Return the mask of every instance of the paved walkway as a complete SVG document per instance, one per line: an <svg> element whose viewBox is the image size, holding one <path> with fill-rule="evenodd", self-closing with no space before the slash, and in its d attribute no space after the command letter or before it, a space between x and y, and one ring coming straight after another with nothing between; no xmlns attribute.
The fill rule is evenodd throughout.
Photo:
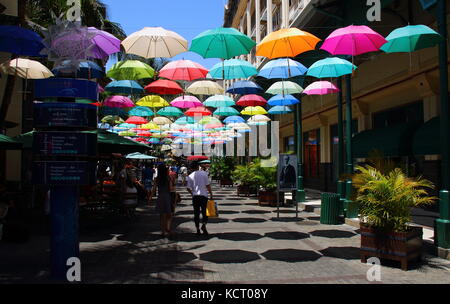
<svg viewBox="0 0 450 304"><path fill-rule="evenodd" d="M187 282L246 283L367 283L366 274L370 266L361 263L359 259L360 238L356 228L346 225L321 225L317 213L300 212L297 220L294 208L282 207L279 219L275 208L258 206L256 198L237 197L235 188L221 188L214 186L215 196L219 205L220 217L209 221L208 228L210 236L198 236L194 234L195 229L192 219L192 208L189 200L183 200L177 209L174 223L177 235L174 240L162 239L159 235L159 218L150 207L139 208L135 220L112 222L108 225L83 226L80 237L81 247L82 279L83 283L183 283ZM24 282L39 283L48 282L48 236L36 235L26 244L9 244L0 242L0 283ZM450 262L425 254L424 263L412 264L408 272L401 271L397 263L387 263L381 270L382 283L450 283ZM188 198L187 193L182 189L182 198Z"/></svg>

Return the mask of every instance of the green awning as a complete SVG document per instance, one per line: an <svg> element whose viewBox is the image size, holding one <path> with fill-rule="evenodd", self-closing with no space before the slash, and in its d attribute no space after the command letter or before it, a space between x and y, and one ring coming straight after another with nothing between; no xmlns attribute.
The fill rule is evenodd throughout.
<svg viewBox="0 0 450 304"><path fill-rule="evenodd" d="M366 158L372 150L376 150L381 151L386 156L405 156L412 155L412 141L413 135L419 124L417 123L407 123L403 124L398 124L394 126L363 131L355 135L352 140L353 153L353 157L358 158Z"/></svg>
<svg viewBox="0 0 450 304"><path fill-rule="evenodd" d="M413 140L413 151L414 155L428 155L441 154L440 141L440 117L434 117L420 126L414 135Z"/></svg>
<svg viewBox="0 0 450 304"><path fill-rule="evenodd" d="M19 151L22 147L22 143L8 136L0 134L0 149L3 150L12 150L19 149Z"/></svg>

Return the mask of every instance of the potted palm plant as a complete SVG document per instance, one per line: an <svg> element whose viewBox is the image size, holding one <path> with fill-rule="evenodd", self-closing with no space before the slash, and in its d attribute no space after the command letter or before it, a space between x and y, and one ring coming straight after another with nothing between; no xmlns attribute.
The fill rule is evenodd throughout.
<svg viewBox="0 0 450 304"><path fill-rule="evenodd" d="M254 163L257 183L259 187L258 194L258 201L260 205L264 205L277 206L277 166L267 167L261 166L261 161L257 158ZM284 193L280 193L279 201L284 201Z"/></svg>
<svg viewBox="0 0 450 304"><path fill-rule="evenodd" d="M257 195L257 183L258 179L255 170L255 164L253 162L243 165L238 165L235 169L232 174L233 181L238 183L237 190L237 196L243 195L248 196L253 195Z"/></svg>
<svg viewBox="0 0 450 304"><path fill-rule="evenodd" d="M422 248L422 227L410 225L411 219L411 208L433 203L437 198L428 196L427 189L434 188L433 184L427 180L420 177L412 178L407 177L400 168L395 168L385 172L369 165L356 167L357 172L353 177L353 183L356 189L355 200L359 206L360 214L361 248L361 260L364 264L368 256L400 261L402 270L407 270L409 261L421 258Z"/></svg>
<svg viewBox="0 0 450 304"><path fill-rule="evenodd" d="M234 163L234 159L230 157L218 157L213 160L211 165L210 168L210 173L215 179L219 180L220 186L232 186L233 184L232 177L232 173L234 169L235 165Z"/></svg>

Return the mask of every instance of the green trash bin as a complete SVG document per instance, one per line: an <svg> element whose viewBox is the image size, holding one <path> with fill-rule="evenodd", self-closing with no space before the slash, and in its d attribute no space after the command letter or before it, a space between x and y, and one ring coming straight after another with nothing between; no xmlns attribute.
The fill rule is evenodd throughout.
<svg viewBox="0 0 450 304"><path fill-rule="evenodd" d="M321 206L320 223L323 224L335 225L339 224L340 201L340 195L336 193L321 193Z"/></svg>

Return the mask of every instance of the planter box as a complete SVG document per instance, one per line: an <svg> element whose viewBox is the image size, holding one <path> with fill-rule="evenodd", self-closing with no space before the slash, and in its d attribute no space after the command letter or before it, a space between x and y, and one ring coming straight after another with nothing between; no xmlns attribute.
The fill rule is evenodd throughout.
<svg viewBox="0 0 450 304"><path fill-rule="evenodd" d="M233 184L233 181L231 180L223 180L221 179L219 183L220 183L220 186L231 186L232 188Z"/></svg>
<svg viewBox="0 0 450 304"><path fill-rule="evenodd" d="M277 207L277 192L275 191L262 191L261 189L258 193L258 204L261 205L269 205L273 207ZM279 192L279 197L280 205L283 205L284 201L284 192Z"/></svg>
<svg viewBox="0 0 450 304"><path fill-rule="evenodd" d="M237 194L238 196L243 195L248 197L249 196L255 195L255 197L258 193L257 188L255 187L244 185L240 185L238 186L237 187Z"/></svg>
<svg viewBox="0 0 450 304"><path fill-rule="evenodd" d="M367 258L373 257L377 257L381 259L387 259L401 262L401 269L405 271L408 270L408 262L412 260L421 260L423 242L423 227L411 226L409 232L383 232L372 228L366 225L360 224L361 238L361 262L366 263Z"/></svg>

